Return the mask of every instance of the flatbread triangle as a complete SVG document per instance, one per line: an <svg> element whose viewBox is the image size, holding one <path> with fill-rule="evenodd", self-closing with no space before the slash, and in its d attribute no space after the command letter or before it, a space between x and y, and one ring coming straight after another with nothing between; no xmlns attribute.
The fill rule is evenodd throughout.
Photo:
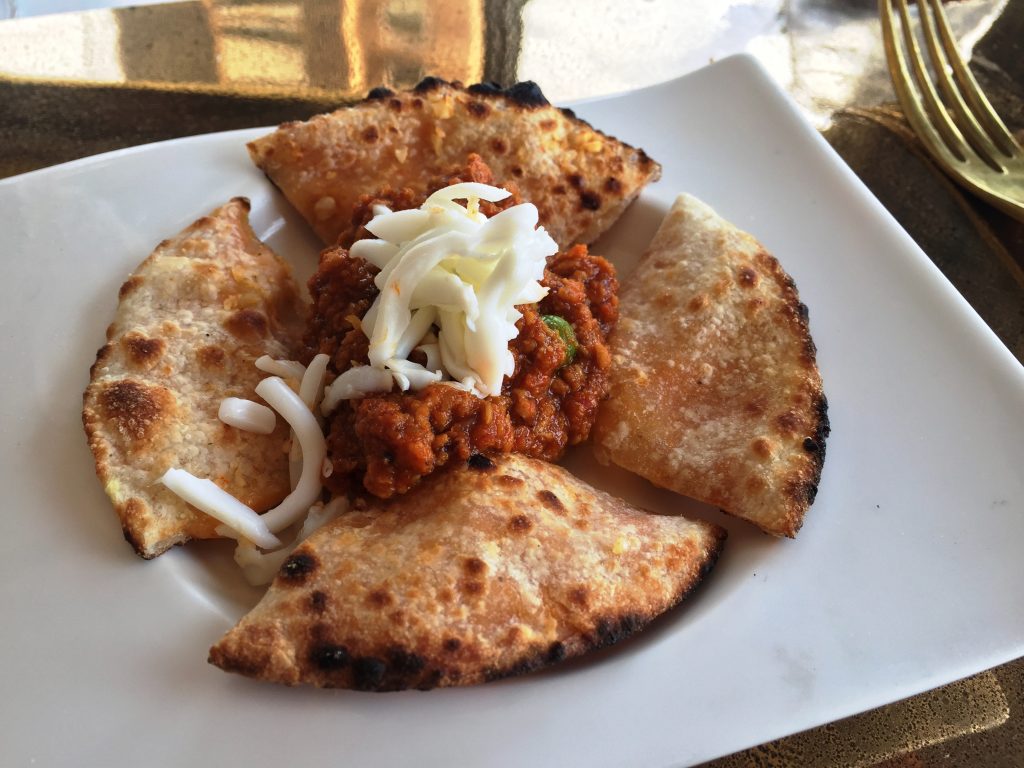
<svg viewBox="0 0 1024 768"><path fill-rule="evenodd" d="M561 247L592 242L613 223L646 184L659 178L660 166L643 152L596 130L569 111L551 106L534 83L521 83L504 90L488 83L469 87L428 77L410 92L375 89L365 101L310 120L284 124L273 133L248 144L251 157L327 244L333 244L350 225L353 211L362 196L380 193L383 179L393 190L408 188L425 200L428 181L464 164L471 153L481 156L499 182L516 184L523 199L537 206L541 223Z"/></svg>
<svg viewBox="0 0 1024 768"><path fill-rule="evenodd" d="M375 500L362 509L354 509L313 534L290 556L261 602L210 650L210 661L228 671L282 683L375 690L391 690L474 684L530 671L621 640L682 600L714 565L726 533L713 524L651 514L594 489L556 465L514 454L489 457L477 454L460 467L434 475L414 491L388 503Z"/></svg>
<svg viewBox="0 0 1024 768"><path fill-rule="evenodd" d="M808 325L808 315L792 279L756 239L732 225L695 197L683 194L675 202L634 272L622 282L619 323L610 340L613 352L610 395L600 409L593 433L596 456L604 463L615 463L644 477L655 484L718 507L775 535L794 537L816 495L829 431L827 403Z"/></svg>
<svg viewBox="0 0 1024 768"><path fill-rule="evenodd" d="M84 394L83 421L99 478L118 515L126 538L140 556L149 559L188 539L216 537L216 520L194 509L156 481L172 466L212 480L257 511L272 507L289 493L287 456L283 449L289 433L282 419L273 435L243 434L218 420L218 408L223 397L252 398L254 385L264 376L253 364L262 355L290 359L298 353L303 309L289 267L256 238L248 222L249 201L238 197L161 243L121 286L116 314L90 373L90 383Z"/></svg>

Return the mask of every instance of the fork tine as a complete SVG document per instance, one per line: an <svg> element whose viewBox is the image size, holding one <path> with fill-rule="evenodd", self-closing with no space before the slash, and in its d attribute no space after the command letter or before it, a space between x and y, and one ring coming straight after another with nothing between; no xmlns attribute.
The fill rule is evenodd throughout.
<svg viewBox="0 0 1024 768"><path fill-rule="evenodd" d="M939 0L928 0L936 18L941 39L954 73L967 100L971 105L976 116L988 131L989 135L1007 157L1024 151L995 111L979 86L973 74L963 61L951 32L946 14Z"/></svg>
<svg viewBox="0 0 1024 768"><path fill-rule="evenodd" d="M902 47L896 37L894 16L890 0L879 0L884 42L894 85L907 118L917 134L933 153L941 156L951 167L966 160L962 140L943 109L934 109L939 116L936 120L937 129L932 123L920 89L915 85L914 78L909 72ZM908 48L916 51L916 44L911 33L906 3L896 0L900 3L901 25ZM931 100L937 105L938 99L928 78L921 76L926 95L931 88ZM915 69L924 70L918 50Z"/></svg>
<svg viewBox="0 0 1024 768"><path fill-rule="evenodd" d="M986 133L966 103L950 73L946 58L951 55L949 51L939 47L939 41L928 5L918 1L919 16L924 37L932 63L935 76L955 116L956 124L980 158L997 171L1002 170L999 161L1004 158L1004 153L997 147ZM934 4L931 4L932 13L936 13Z"/></svg>
<svg viewBox="0 0 1024 768"><path fill-rule="evenodd" d="M897 0L904 42L912 65L912 69L923 99L924 105L953 154L962 160L967 160L967 144L963 135L953 122L947 110L940 100L926 68L924 60L913 29L906 0Z"/></svg>

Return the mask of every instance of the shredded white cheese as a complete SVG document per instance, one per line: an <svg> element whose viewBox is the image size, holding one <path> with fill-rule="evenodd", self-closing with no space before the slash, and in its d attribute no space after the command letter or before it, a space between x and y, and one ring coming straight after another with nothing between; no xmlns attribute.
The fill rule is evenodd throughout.
<svg viewBox="0 0 1024 768"><path fill-rule="evenodd" d="M390 372L377 369L371 366L359 366L349 369L337 377L326 391L321 406L322 413L329 415L341 400L359 398L368 393L380 391L388 391L391 387L393 379Z"/></svg>
<svg viewBox="0 0 1024 768"><path fill-rule="evenodd" d="M557 245L543 228L537 227L538 211L531 203L513 206L488 219L479 211L479 200L498 202L510 196L508 191L478 183L459 183L433 193L419 209L392 212L380 205L366 228L377 238L358 241L351 247L351 255L368 260L380 269L374 281L380 293L360 322L369 339L369 365L347 370L332 383L321 407L328 414L339 401L393 388L418 390L434 382L451 381L480 397L499 394L504 377L514 373L514 359L507 345L517 334L516 323L522 315L515 306L540 301L548 292L540 285L547 257L557 252ZM407 359L414 349L421 349L427 358L427 366Z"/></svg>
<svg viewBox="0 0 1024 768"><path fill-rule="evenodd" d="M323 386L328 364L330 359L327 354L321 353L316 355L305 370L301 380L299 395L311 412L316 413L318 402L323 395Z"/></svg>
<svg viewBox="0 0 1024 768"><path fill-rule="evenodd" d="M280 531L297 521L319 498L322 488L321 470L326 454L326 441L317 419L298 395L279 377L269 377L261 381L256 387L256 392L290 424L301 447L303 464L300 478L295 488L280 504L263 515L267 527L274 532Z"/></svg>
<svg viewBox="0 0 1024 768"><path fill-rule="evenodd" d="M317 503L310 508L303 524L294 540L282 548L269 552L261 552L252 542L240 540L235 552L234 559L241 568L245 577L249 583L255 586L269 583L287 558L297 546L316 530L348 510L349 504L345 497L339 497L332 500L327 504Z"/></svg>
<svg viewBox="0 0 1024 768"><path fill-rule="evenodd" d="M255 364L258 369L276 376L298 380L302 379L306 371L305 367L300 363L296 361L286 360L276 360L267 355L264 355L256 359Z"/></svg>
<svg viewBox="0 0 1024 768"><path fill-rule="evenodd" d="M270 531L266 520L253 510L209 480L199 478L182 469L171 468L158 480L165 486L188 503L215 518L240 536L265 549L273 549L281 546L281 541Z"/></svg>
<svg viewBox="0 0 1024 768"><path fill-rule="evenodd" d="M329 356L322 353L315 356L301 378L298 393L300 398L318 420L318 407L324 393L324 382L329 361ZM296 487L301 476L303 466L301 444L297 439L293 430L291 434L291 443L289 451L289 472L290 486L293 491Z"/></svg>
<svg viewBox="0 0 1024 768"><path fill-rule="evenodd" d="M269 434L273 432L276 426L276 417L273 411L265 406L250 400L231 397L222 399L218 412L218 418L227 425L258 434Z"/></svg>
<svg viewBox="0 0 1024 768"><path fill-rule="evenodd" d="M335 498L325 505L319 500L323 487L322 478L330 475L332 467L326 456L326 443L316 409L324 394L324 383L329 357L320 353L306 367L295 361L275 360L265 355L256 361L258 369L280 373L289 380L275 375L262 380L255 390L274 410L253 401L236 398L224 398L218 416L227 423L252 431L272 432L276 423L275 409L292 427L292 457L301 463L290 494L275 508L261 515L210 481L176 468L168 470L159 481L184 500L223 523L215 529L221 535L239 539L234 557L249 582L255 585L268 583L295 547L317 529L348 509L348 500L344 497ZM293 540L285 546L275 534L300 521L304 522Z"/></svg>

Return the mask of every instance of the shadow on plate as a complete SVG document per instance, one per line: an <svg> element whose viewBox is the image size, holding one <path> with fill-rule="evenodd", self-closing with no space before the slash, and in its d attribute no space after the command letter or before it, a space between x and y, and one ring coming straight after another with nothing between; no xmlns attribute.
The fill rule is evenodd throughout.
<svg viewBox="0 0 1024 768"><path fill-rule="evenodd" d="M232 625L255 605L266 591L266 587L255 587L248 584L241 570L233 559L235 544L234 540L217 539L191 541L164 554L174 576L184 591L192 597L199 605L221 617L228 625Z"/></svg>
<svg viewBox="0 0 1024 768"><path fill-rule="evenodd" d="M590 246L590 252L603 256L615 265L620 281L626 280L651 241L668 210L665 206L646 197L639 197L625 212L609 230Z"/></svg>
<svg viewBox="0 0 1024 768"><path fill-rule="evenodd" d="M267 195L253 196L250 223L257 237L293 267L295 280L299 285L304 299L309 300L306 288L307 281L317 269L320 254L324 246L301 216L287 201L277 188L267 180Z"/></svg>

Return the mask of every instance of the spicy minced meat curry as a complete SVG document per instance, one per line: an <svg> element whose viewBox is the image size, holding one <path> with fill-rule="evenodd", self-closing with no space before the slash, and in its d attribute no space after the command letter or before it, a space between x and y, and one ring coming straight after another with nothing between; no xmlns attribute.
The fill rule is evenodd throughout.
<svg viewBox="0 0 1024 768"><path fill-rule="evenodd" d="M386 498L406 492L425 476L453 460L467 460L473 453L516 452L548 460L559 459L566 447L588 438L600 402L606 397L611 355L606 341L618 317L617 281L613 266L579 244L550 258L542 282L549 294L536 305L520 305L519 335L509 343L515 362L515 373L504 380L501 395L483 398L445 384L432 384L417 392L382 393L341 402L328 418L327 446L331 472L324 483L335 495L358 490L359 485L378 497ZM330 355L329 372L335 376L356 364L368 363L368 340L359 323L379 292L373 282L377 268L339 246L325 251L309 286L314 303L305 338L307 361L320 352ZM364 199L352 217L352 229L340 239L346 245L362 237L374 203L384 203L394 210L416 207L423 203L405 190L386 190ZM467 167L437 182L436 189L461 180L494 184L486 165L472 155ZM489 215L520 200L515 192L511 199L483 211ZM563 331L565 323L552 318L561 318L571 326L574 344Z"/></svg>

